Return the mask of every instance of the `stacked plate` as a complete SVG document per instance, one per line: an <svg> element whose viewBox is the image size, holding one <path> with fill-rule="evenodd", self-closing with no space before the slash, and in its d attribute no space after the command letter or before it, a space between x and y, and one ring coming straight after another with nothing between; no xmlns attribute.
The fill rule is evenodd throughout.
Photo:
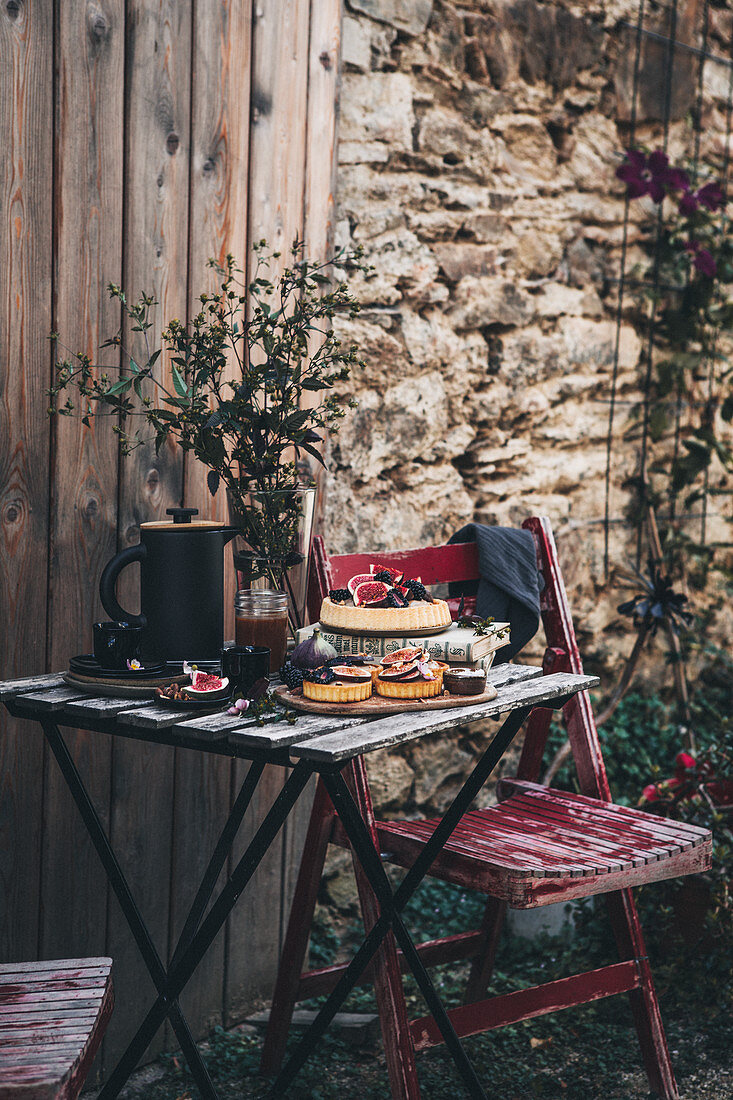
<svg viewBox="0 0 733 1100"><path fill-rule="evenodd" d="M132 683L164 677L169 674L168 668L164 662L149 663L138 669L113 669L103 667L92 654L86 654L69 658L69 672L76 677L122 681ZM170 674L175 675L177 670L171 670Z"/></svg>

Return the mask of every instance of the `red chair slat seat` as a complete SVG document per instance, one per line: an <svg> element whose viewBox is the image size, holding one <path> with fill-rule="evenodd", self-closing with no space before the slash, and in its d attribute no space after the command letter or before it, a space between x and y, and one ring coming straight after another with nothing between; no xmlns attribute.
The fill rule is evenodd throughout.
<svg viewBox="0 0 733 1100"><path fill-rule="evenodd" d="M712 842L708 830L689 825L682 828L646 813L609 804L530 783L500 782L500 793L513 792L497 805L467 813L432 866L430 875L467 888L480 890L519 909L536 907L554 900L567 900L686 874L708 866ZM410 868L440 819L412 821L376 822L381 847L389 861Z"/></svg>
<svg viewBox="0 0 733 1100"><path fill-rule="evenodd" d="M113 1006L111 972L112 960L107 957L0 965L0 1100L75 1100L81 1090L103 1037Z"/></svg>
<svg viewBox="0 0 733 1100"><path fill-rule="evenodd" d="M651 1089L665 1100L677 1100L678 1095L640 923L630 887L709 869L712 843L708 830L613 804L589 695L582 691L563 707L563 718L572 749L580 795L538 785L552 712L537 707L528 718L517 777L499 781L498 804L466 813L428 874L487 894L483 927L416 946L425 966L472 959L465 1004L447 1013L460 1037L619 993L627 992ZM506 908L528 908L603 893L622 961L607 966L501 996L486 997ZM340 964L301 974L328 843L349 845L322 784L318 785L280 965L262 1060L262 1072L275 1073L282 1061L295 1002L333 989L345 967ZM443 1040L431 1016L408 1022L400 976L406 964L390 936L363 977L374 982L394 1100L418 1100L419 1094L413 1053ZM316 538L310 579L309 614L316 621L323 596L375 561L398 566L427 584L479 580L476 543L357 555L327 556L322 539ZM534 537L538 568L545 582L540 603L546 642L543 672L584 672L549 519L534 517L522 524ZM383 859L409 868L434 830L437 820L379 822L374 817L364 761L358 757L347 766L350 786ZM354 867L365 926L370 929L379 914L378 904L357 862ZM460 601L450 599L451 612L456 619ZM465 600L465 613L475 610L475 600Z"/></svg>

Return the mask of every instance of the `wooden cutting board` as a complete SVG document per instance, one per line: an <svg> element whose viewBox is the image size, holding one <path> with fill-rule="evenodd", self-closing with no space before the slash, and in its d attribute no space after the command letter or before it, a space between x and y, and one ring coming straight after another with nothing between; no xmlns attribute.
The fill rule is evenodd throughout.
<svg viewBox="0 0 733 1100"><path fill-rule="evenodd" d="M379 717L411 711L439 710L479 704L493 700L497 695L497 689L488 683L486 689L482 694L468 695L441 695L433 698L400 700L374 694L368 699L361 702L347 703L336 703L320 702L308 699L299 694L294 694L284 685L275 689L275 694L282 702L296 710L308 713L327 715L343 715Z"/></svg>

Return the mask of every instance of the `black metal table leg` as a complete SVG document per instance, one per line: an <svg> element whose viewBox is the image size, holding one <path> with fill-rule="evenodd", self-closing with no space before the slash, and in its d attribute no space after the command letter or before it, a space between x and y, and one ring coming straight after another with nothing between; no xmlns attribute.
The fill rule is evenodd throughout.
<svg viewBox="0 0 733 1100"><path fill-rule="evenodd" d="M42 724L44 733L81 815L88 833L119 903L128 926L158 992L163 993L167 986L167 976L165 968L131 892L127 881L66 744L56 723L45 720ZM217 1095L207 1069L176 999L168 1003L167 1013L197 1085L205 1100L216 1100Z"/></svg>
<svg viewBox="0 0 733 1100"><path fill-rule="evenodd" d="M531 706L511 712L463 785L394 894L378 853L340 770L323 768L322 777L355 853L380 904L380 916L276 1079L269 1095L275 1100L279 1100L304 1064L378 949L390 928L394 933L472 1098L485 1100L485 1094L400 915L402 910L422 881L440 851L504 754L531 711Z"/></svg>
<svg viewBox="0 0 733 1100"><path fill-rule="evenodd" d="M294 768L228 880L185 949L181 950L178 960L168 971L166 987L159 994L99 1095L97 1100L111 1100L117 1095L170 1010L171 1003L178 997L226 920L243 890L255 872L313 773L314 767L302 760Z"/></svg>
<svg viewBox="0 0 733 1100"><path fill-rule="evenodd" d="M420 959L394 900L393 892L379 855L373 844L371 836L342 775L324 776L324 782L347 834L350 843L379 901L380 913L389 923L436 1022L472 1100L486 1100L486 1095L438 995L432 980Z"/></svg>

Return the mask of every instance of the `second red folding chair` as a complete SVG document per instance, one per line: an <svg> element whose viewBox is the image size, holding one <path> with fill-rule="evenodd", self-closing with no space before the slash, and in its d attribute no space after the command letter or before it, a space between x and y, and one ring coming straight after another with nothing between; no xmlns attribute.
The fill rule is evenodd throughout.
<svg viewBox="0 0 733 1100"><path fill-rule="evenodd" d="M466 1036L619 993L627 992L651 1089L666 1100L678 1097L653 981L631 887L704 870L711 865L711 837L706 831L612 803L589 695L582 692L565 705L563 714L577 771L580 795L544 788L538 782L552 714L547 710L535 710L528 721L516 779L500 781L498 804L467 813L430 870L430 875L488 894L483 927L420 945L418 952L426 965L472 959L465 1004L448 1012L458 1036ZM621 959L614 964L501 996L486 997L506 908L529 908L595 894L604 894ZM275 990L262 1061L263 1073L274 1073L282 1062L294 1004L332 990L344 968L338 965L302 973L317 894L328 844L348 844L322 784L316 794ZM413 1055L443 1040L431 1017L408 1021L400 975L402 960L390 936L364 979L374 981L393 1098L416 1100L420 1096ZM547 644L543 672L583 671L549 520L535 517L524 523L535 539L538 567L545 582L540 605ZM351 789L384 859L410 868L436 824L434 820L375 821L363 758L349 765ZM429 584L478 579L478 554L474 543L379 554ZM370 555L326 556L321 540L316 541L311 618L316 618L322 596L368 566ZM379 906L356 863L355 872L365 926L369 929L378 917Z"/></svg>

